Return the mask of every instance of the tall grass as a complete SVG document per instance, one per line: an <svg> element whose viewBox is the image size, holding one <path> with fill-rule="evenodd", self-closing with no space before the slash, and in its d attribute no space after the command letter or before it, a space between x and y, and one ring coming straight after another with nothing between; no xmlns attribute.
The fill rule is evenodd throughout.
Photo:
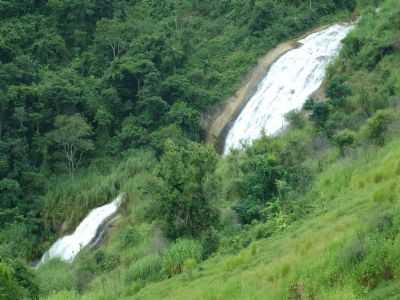
<svg viewBox="0 0 400 300"><path fill-rule="evenodd" d="M135 180L131 180L139 174L150 173L155 163L155 159L151 152L138 151L134 151L114 169L102 170L91 168L73 178L67 177L61 178L52 184L49 190L44 197L44 203L43 214L45 217L47 227L63 232L69 231L87 214L89 210L95 207L109 202L121 192L126 192L128 196L128 201L133 200L134 194Z"/></svg>

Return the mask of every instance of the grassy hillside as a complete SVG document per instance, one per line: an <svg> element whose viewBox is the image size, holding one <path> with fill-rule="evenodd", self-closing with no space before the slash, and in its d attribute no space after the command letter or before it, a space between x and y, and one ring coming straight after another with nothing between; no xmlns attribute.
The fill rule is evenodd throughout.
<svg viewBox="0 0 400 300"><path fill-rule="evenodd" d="M280 233L276 233L270 238L256 241L236 255L223 256L219 255L198 267L193 273L187 273L161 283L149 285L135 296L126 299L339 299L397 299L400 288L399 276L400 272L400 256L398 251L400 234L398 185L400 173L400 143L397 141L380 150L372 150L362 154L359 159L346 159L335 164L321 174L303 201L309 201L317 206L317 211L302 221L293 223Z"/></svg>
<svg viewBox="0 0 400 300"><path fill-rule="evenodd" d="M335 163L320 174L308 193L295 199L305 205L313 207L313 212L304 219L286 225L284 220L275 220L282 226L268 238L263 237L268 228L259 224L247 230L246 235L251 236L251 244L235 254L219 254L201 264L186 270L182 274L158 283L150 283L142 289L135 276L130 277L131 265L102 275L89 285L87 294L81 297L73 292L63 292L45 299L197 299L370 299L397 299L400 288L400 255L398 251L400 239L400 204L398 183L400 179L400 141L396 140L381 149L374 148L359 152ZM115 236L117 230L126 230L126 224L122 223L111 233L113 237L104 250L115 254L117 244ZM118 252L123 261L138 255L140 251L137 247L125 252ZM143 270L143 277L152 272L152 268ZM64 281L61 285L66 285L68 281Z"/></svg>
<svg viewBox="0 0 400 300"><path fill-rule="evenodd" d="M372 8L366 10L355 31L346 39L344 48L337 62L331 66L326 84L328 101L321 104L310 99L305 106L309 119L302 111L288 115L291 126L283 135L273 138L263 138L252 146L215 162L212 153L197 146L183 150L172 145L152 172L146 172L152 167L136 168L142 163L140 158L125 170L143 170L133 174L123 190L129 191L129 203L124 211L123 216L111 231L108 238L100 249L82 254L72 267L55 260L38 271L39 287L45 300L72 299L90 300L94 299L311 299L397 299L400 292L400 256L398 251L400 238L400 204L398 183L400 178L400 149L398 113L399 86L398 67L400 60L398 46L399 27L391 25L398 20L400 11L396 1L386 0L379 11ZM177 200L173 197L159 197L166 191L170 194L178 193L169 182L171 178L187 182L181 196L195 190L197 200L211 199L220 213L218 225L213 225L195 238L184 235L178 239L168 238L168 219L161 218L153 208ZM187 179L186 174L196 174L197 167L205 172L200 183ZM180 227L172 227L174 235L179 233ZM187 153L196 153L193 158Z"/></svg>
<svg viewBox="0 0 400 300"><path fill-rule="evenodd" d="M311 9L305 1L208 1L186 0L181 1L71 0L67 1L53 0L6 0L0 2L0 206L0 254L35 260L43 251L47 243L58 235L72 230L78 221L92 208L110 200L126 180L115 171L134 155L134 150L153 152L157 159L164 153L164 142L169 138L182 145L195 141L201 142L200 114L213 104L232 94L243 77L259 56L279 43L322 23L351 14L356 1L317 1ZM104 179L104 184L96 186L96 182Z"/></svg>
<svg viewBox="0 0 400 300"><path fill-rule="evenodd" d="M325 85L327 97L325 103L309 99L302 111L288 114L289 128L278 137L263 137L252 145L221 158L213 148L190 139L191 125L200 110L184 99L168 107L167 118L155 127L144 122L152 119L145 109L122 123L114 138L100 138L102 131L97 128L96 139L87 135L87 124L74 114L57 118L47 137L54 142L71 126L83 134L77 137L89 151L93 141L100 149L103 141L107 141L105 156L95 153L82 168L68 175L56 177L47 191L40 196L39 216L33 213L12 219L13 210L4 210L3 220L14 220L0 231L0 299L86 300L137 299L397 299L399 294L400 256L398 251L400 230L398 184L400 173L399 105L400 93L399 52L400 7L397 0L373 1L357 1L357 12L363 12L356 30L347 37L338 60L330 67ZM128 195L120 216L99 248L84 250L72 265L54 259L33 272L12 256L28 257L41 252L51 244L37 238L70 230L90 208L106 201L122 191ZM347 1L263 1L250 4L252 15L246 30L255 31L251 38L258 41L250 57L302 28L288 26L302 15L302 24L307 27L327 19L345 15L341 9L350 8ZM192 12L199 10L198 19L207 16L216 27L229 10L232 14L229 24L239 24L235 14L241 10L232 3L215 7L209 1L204 7L195 1L188 7L155 7L151 1L137 1L134 9L120 20L122 28L138 16L164 17L173 23L173 17L163 15L164 9ZM125 76L139 66L133 63L134 52L128 52L110 64L110 71L122 75L111 83L125 100L130 98L123 85ZM232 42L238 32L227 25L227 31L214 36L220 46L228 40ZM22 226L29 216L39 224L34 230L46 229L37 235L24 239L31 231ZM221 77L210 88L210 92L230 92ZM189 57L181 72L193 70L191 65L203 51ZM272 11L288 19L276 19L271 23L262 21ZM171 83L169 76L160 80L168 86L183 87L186 80ZM201 36L204 32L205 23L191 28ZM238 49L245 56L248 44L244 38ZM210 42L209 53L220 53L221 49ZM176 124L190 130L186 134L178 133ZM6 179L2 187L19 187ZM110 159L105 158L119 149L122 154ZM280 36L272 41L267 33L272 31ZM52 157L47 163L55 167L58 157ZM150 136L143 147L134 144ZM65 9L58 1L50 1L53 6ZM234 67L238 73L249 61ZM216 55L213 67L217 70L220 59ZM220 9L211 14L205 14L211 7ZM147 45L146 32L140 41ZM140 103L144 95L134 95ZM63 174L57 167L52 174ZM156 56L153 63L163 65Z"/></svg>

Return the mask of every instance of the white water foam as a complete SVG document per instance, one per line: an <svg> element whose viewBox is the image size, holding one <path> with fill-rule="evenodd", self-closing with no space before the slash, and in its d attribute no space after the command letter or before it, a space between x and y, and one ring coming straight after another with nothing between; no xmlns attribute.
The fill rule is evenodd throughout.
<svg viewBox="0 0 400 300"><path fill-rule="evenodd" d="M256 92L244 108L228 133L225 142L224 154L228 154L231 149L240 149L242 145L250 143L254 140L261 137L263 131L268 135L275 135L286 126L285 116L289 111L301 109L308 97L319 88L325 76L327 66L338 54L342 44L341 42L355 25L337 24L318 32L314 33L299 41L303 45L288 52L279 58L271 67L266 76L259 85Z"/></svg>
<svg viewBox="0 0 400 300"><path fill-rule="evenodd" d="M100 207L93 209L79 225L76 229L73 234L58 239L42 257L39 265L44 263L53 258L59 258L64 261L71 263L80 251L94 241L102 227L113 215L115 215L122 202L123 196L119 195L115 200L110 203Z"/></svg>

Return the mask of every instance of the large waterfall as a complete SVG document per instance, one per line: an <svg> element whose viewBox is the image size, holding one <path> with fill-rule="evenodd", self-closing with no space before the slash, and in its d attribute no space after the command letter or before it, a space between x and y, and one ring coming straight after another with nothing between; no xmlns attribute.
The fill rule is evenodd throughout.
<svg viewBox="0 0 400 300"><path fill-rule="evenodd" d="M229 153L231 149L241 148L242 144L246 144L260 137L263 131L268 135L273 135L280 131L285 125L285 114L293 110L301 109L308 97L319 88L324 78L327 66L335 57L338 53L341 47L341 42L351 30L353 26L348 24L341 25L337 24L316 33L314 33L299 41L300 47L290 51L279 58L271 67L266 76L259 85L254 95L249 101L240 114L228 133L225 143L225 154Z"/></svg>
<svg viewBox="0 0 400 300"><path fill-rule="evenodd" d="M89 245L102 233L103 227L116 213L123 200L123 195L119 195L115 200L110 203L92 210L71 235L65 236L57 240L43 256L40 262L40 264L44 263L52 258L60 258L60 259L68 262L72 262L78 253L85 247Z"/></svg>

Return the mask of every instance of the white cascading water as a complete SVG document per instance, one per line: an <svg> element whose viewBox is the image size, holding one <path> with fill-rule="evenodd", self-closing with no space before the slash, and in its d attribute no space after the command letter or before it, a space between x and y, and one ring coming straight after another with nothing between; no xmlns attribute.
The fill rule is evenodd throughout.
<svg viewBox="0 0 400 300"><path fill-rule="evenodd" d="M102 227L111 217L115 215L123 200L123 195L119 195L115 200L110 203L100 207L93 209L79 225L76 229L73 234L58 239L42 257L39 265L44 263L53 258L58 258L67 262L72 262L78 253L85 247L92 243L98 235Z"/></svg>
<svg viewBox="0 0 400 300"><path fill-rule="evenodd" d="M261 137L263 131L268 135L274 135L286 126L285 116L289 111L301 109L308 97L319 88L325 76L327 66L337 55L341 47L341 42L352 29L354 25L346 24L336 24L316 33L314 33L299 41L301 46L288 52L279 58L271 67L266 76L259 85L256 92L243 109L227 135L225 142L224 154L228 154L231 149L238 149L256 139Z"/></svg>

